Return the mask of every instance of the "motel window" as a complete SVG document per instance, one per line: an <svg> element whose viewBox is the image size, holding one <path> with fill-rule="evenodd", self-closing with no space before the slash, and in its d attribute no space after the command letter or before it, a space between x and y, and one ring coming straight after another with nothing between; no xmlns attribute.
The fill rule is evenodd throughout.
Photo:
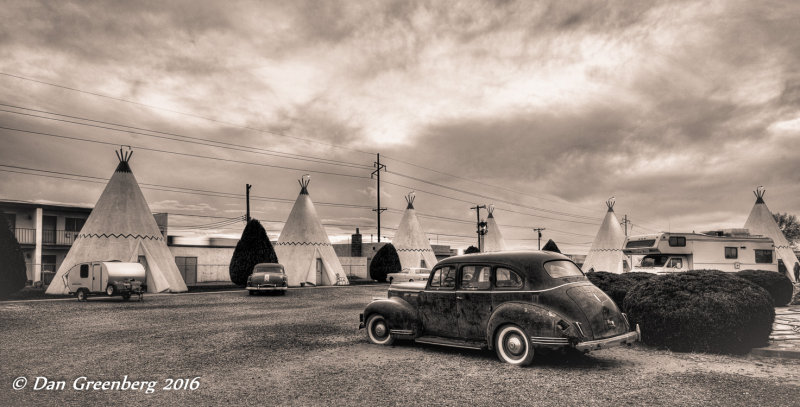
<svg viewBox="0 0 800 407"><path fill-rule="evenodd" d="M685 247L686 245L686 238L683 236L671 236L669 239L669 246L672 247Z"/></svg>
<svg viewBox="0 0 800 407"><path fill-rule="evenodd" d="M65 220L65 231L79 232L85 223L85 219L81 218L71 218L67 217Z"/></svg>
<svg viewBox="0 0 800 407"><path fill-rule="evenodd" d="M82 264L80 267L80 278L88 278L89 266L88 264Z"/></svg>
<svg viewBox="0 0 800 407"><path fill-rule="evenodd" d="M755 252L755 262L758 263L772 263L773 261L773 251L771 250L760 250L756 249Z"/></svg>
<svg viewBox="0 0 800 407"><path fill-rule="evenodd" d="M738 257L738 248L736 247L726 247L724 248L725 252L725 258L728 259L737 259Z"/></svg>

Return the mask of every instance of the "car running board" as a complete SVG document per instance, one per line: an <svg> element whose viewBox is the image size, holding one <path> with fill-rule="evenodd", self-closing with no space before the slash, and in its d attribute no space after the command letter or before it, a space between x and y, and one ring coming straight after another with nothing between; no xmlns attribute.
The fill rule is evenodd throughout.
<svg viewBox="0 0 800 407"><path fill-rule="evenodd" d="M480 350L489 348L484 341L474 341L455 339L433 336L423 336L415 339L415 342L420 343L429 344L452 347L472 349L478 349Z"/></svg>

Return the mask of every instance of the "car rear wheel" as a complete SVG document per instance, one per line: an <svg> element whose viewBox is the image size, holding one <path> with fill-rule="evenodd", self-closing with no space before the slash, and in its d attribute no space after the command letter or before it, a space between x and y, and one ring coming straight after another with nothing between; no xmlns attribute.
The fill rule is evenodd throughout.
<svg viewBox="0 0 800 407"><path fill-rule="evenodd" d="M391 334L385 319L381 314L374 314L367 320L367 330L369 339L372 343L380 345L392 345L396 338Z"/></svg>
<svg viewBox="0 0 800 407"><path fill-rule="evenodd" d="M505 325L499 329L498 333L495 337L495 348L499 359L504 362L512 365L521 366L525 366L530 364L534 357L534 350L530 343L528 336L521 328L515 325Z"/></svg>

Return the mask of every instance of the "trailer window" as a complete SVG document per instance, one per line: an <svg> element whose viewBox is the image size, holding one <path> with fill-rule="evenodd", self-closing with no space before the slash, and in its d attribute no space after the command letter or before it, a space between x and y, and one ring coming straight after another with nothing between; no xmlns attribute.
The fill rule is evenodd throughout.
<svg viewBox="0 0 800 407"><path fill-rule="evenodd" d="M88 278L89 266L86 264L84 264L80 266L80 278Z"/></svg>
<svg viewBox="0 0 800 407"><path fill-rule="evenodd" d="M755 262L758 263L772 263L773 261L773 251L771 250L760 250L756 249L755 252Z"/></svg>
<svg viewBox="0 0 800 407"><path fill-rule="evenodd" d="M669 239L669 246L672 247L685 247L686 245L686 238L683 236L671 236Z"/></svg>
<svg viewBox="0 0 800 407"><path fill-rule="evenodd" d="M728 259L737 259L738 257L738 248L736 247L726 247L724 248L725 252L725 258Z"/></svg>

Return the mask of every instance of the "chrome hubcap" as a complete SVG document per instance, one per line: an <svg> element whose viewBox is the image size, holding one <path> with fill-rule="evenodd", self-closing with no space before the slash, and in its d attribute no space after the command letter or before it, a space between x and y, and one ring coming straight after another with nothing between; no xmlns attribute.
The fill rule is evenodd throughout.
<svg viewBox="0 0 800 407"><path fill-rule="evenodd" d="M376 323L374 327L373 331L377 337L382 337L386 335L387 329L386 331L386 326L382 323Z"/></svg>
<svg viewBox="0 0 800 407"><path fill-rule="evenodd" d="M523 353L525 345L523 343L522 339L517 335L511 334L506 341L506 349L513 355L517 356Z"/></svg>

